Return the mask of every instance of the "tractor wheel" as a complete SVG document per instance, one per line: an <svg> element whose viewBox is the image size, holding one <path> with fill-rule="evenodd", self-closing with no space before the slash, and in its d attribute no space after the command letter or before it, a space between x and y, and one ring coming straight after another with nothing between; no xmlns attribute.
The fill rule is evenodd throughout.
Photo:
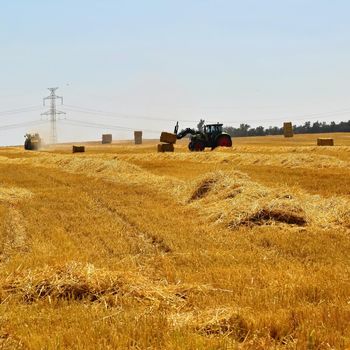
<svg viewBox="0 0 350 350"><path fill-rule="evenodd" d="M215 147L231 147L232 145L232 141L230 136L228 135L221 135L217 138Z"/></svg>
<svg viewBox="0 0 350 350"><path fill-rule="evenodd" d="M188 149L192 152L194 150L193 147L193 142L190 142L188 145Z"/></svg>
<svg viewBox="0 0 350 350"><path fill-rule="evenodd" d="M199 141L194 141L193 144L193 151L199 152L204 150L204 148L205 148L203 143Z"/></svg>

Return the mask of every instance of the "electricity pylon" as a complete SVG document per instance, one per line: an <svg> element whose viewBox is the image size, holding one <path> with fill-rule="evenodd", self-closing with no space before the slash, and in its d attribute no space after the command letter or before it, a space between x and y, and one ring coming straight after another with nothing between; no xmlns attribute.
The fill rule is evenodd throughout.
<svg viewBox="0 0 350 350"><path fill-rule="evenodd" d="M63 104L63 97L57 96L55 93L58 88L59 87L55 87L53 88L49 88L47 89L51 92L49 96L44 98L43 100L43 104L45 107L45 102L46 100L50 100L50 106L49 110L41 114L43 116L49 116L50 120L51 130L51 138L50 143L52 144L56 144L57 142L57 133L56 124L57 116L60 115L65 115L66 113L62 111L56 110L56 100L59 99L61 100L61 104Z"/></svg>

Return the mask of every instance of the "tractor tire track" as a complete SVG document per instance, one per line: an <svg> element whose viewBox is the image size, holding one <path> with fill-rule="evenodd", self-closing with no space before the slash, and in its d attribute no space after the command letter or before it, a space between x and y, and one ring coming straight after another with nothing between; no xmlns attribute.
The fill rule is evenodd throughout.
<svg viewBox="0 0 350 350"><path fill-rule="evenodd" d="M127 216L119 211L114 207L110 206L102 197L93 197L87 193L91 200L100 211L106 211L110 215L114 217L114 219L118 218L122 224L127 230L130 237L139 241L140 243L139 245L140 253L144 254L150 251L157 254L161 253L165 254L171 252L171 248L160 238L155 236L148 232L139 229L138 225L130 220Z"/></svg>

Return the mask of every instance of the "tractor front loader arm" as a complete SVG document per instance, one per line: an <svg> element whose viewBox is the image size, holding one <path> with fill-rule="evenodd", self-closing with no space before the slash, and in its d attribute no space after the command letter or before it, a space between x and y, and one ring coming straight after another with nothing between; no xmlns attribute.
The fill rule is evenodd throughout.
<svg viewBox="0 0 350 350"><path fill-rule="evenodd" d="M194 135L196 134L196 131L195 130L190 128L188 128L181 130L177 135L177 139L181 139L187 135L189 134Z"/></svg>
<svg viewBox="0 0 350 350"><path fill-rule="evenodd" d="M189 134L194 135L197 133L196 130L189 128L188 128L181 130L178 134L179 124L178 122L177 122L174 129L174 134L176 134L177 138L177 139L181 139L187 135Z"/></svg>

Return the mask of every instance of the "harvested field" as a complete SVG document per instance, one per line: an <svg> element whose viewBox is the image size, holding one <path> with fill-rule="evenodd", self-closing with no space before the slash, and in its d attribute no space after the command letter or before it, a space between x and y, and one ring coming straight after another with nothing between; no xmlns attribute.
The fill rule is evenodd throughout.
<svg viewBox="0 0 350 350"><path fill-rule="evenodd" d="M26 152L17 147L0 148L0 347L6 349L74 349L345 349L350 347L350 284L349 277L350 255L350 134L332 134L328 135L301 135L234 139L234 148L190 153L184 140L176 143L174 153L157 153L157 141L144 141L143 145L89 143L85 153L72 154L72 145L62 145L37 152ZM318 136L335 139L334 147L315 147Z"/></svg>

